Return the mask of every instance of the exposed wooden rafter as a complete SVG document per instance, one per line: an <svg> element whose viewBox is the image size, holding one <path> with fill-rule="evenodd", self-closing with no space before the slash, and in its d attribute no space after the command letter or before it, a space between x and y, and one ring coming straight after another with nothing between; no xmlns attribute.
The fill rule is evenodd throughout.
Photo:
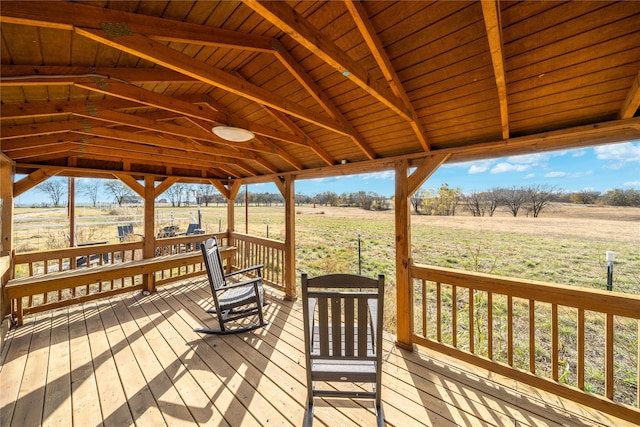
<svg viewBox="0 0 640 427"><path fill-rule="evenodd" d="M502 138L506 140L510 134L506 83L504 59L503 46L502 29L500 15L500 5L498 0L481 0L485 26L490 49L499 101L502 130Z"/></svg>
<svg viewBox="0 0 640 427"><path fill-rule="evenodd" d="M394 94L413 110L413 106L402 85L388 56L385 51L383 46L379 39L373 26L367 15L363 5L359 1L347 0L345 4L373 55ZM418 140L425 151L429 151L430 149L423 127L417 117L412 117L409 122Z"/></svg>
<svg viewBox="0 0 640 427"><path fill-rule="evenodd" d="M406 120L411 121L415 115L412 109L376 80L354 60L332 42L318 32L304 17L300 16L297 12L284 2L270 1L244 0L244 3L271 23L285 32L347 78Z"/></svg>
<svg viewBox="0 0 640 427"><path fill-rule="evenodd" d="M618 119L625 119L633 117L638 109L640 108L640 71L634 80L632 85L621 109L618 115Z"/></svg>

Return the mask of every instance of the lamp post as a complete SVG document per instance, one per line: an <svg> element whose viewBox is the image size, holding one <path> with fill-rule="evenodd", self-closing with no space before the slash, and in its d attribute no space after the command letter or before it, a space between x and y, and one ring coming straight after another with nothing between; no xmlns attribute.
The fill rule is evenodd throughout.
<svg viewBox="0 0 640 427"><path fill-rule="evenodd" d="M606 251L607 271L607 289L608 291L612 291L613 283L613 267L616 253L612 251Z"/></svg>
<svg viewBox="0 0 640 427"><path fill-rule="evenodd" d="M266 218L266 237L268 240L269 236L269 220L270 219Z"/></svg>
<svg viewBox="0 0 640 427"><path fill-rule="evenodd" d="M198 229L201 229L202 227L200 204L200 196L198 191L197 190L193 190L194 197L196 201L198 213Z"/></svg>

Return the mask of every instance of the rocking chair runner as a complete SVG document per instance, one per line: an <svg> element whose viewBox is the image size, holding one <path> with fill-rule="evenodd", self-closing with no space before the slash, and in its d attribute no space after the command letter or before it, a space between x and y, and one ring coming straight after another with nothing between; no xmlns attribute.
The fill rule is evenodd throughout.
<svg viewBox="0 0 640 427"><path fill-rule="evenodd" d="M217 238L213 237L201 244L202 253L212 293L215 309L206 311L210 313L216 313L220 326L220 330L205 328L195 328L196 332L211 334L226 334L250 331L266 325L263 316L262 308L264 299L261 272L263 265L257 265L225 274L223 268ZM228 328L227 323L254 315L258 316L259 323L233 328ZM248 273L253 271L256 277L236 283L228 283L226 278Z"/></svg>
<svg viewBox="0 0 640 427"><path fill-rule="evenodd" d="M349 274L335 274L310 278L302 274L302 292L308 395L308 403L304 425L311 426L313 419L313 397L349 397L374 399L375 403L377 426L384 426L384 417L381 404L381 383L382 323L384 284L384 276L380 275L375 279ZM372 383L373 391L321 389L316 388L316 382L327 382Z"/></svg>

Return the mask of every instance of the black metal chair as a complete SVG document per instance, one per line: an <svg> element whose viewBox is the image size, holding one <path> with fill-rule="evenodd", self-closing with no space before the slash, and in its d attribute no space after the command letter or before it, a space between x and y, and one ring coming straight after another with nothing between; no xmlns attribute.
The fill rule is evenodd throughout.
<svg viewBox="0 0 640 427"><path fill-rule="evenodd" d="M380 275L375 279L349 274L335 274L309 278L303 273L302 278L302 296L308 395L305 425L310 426L313 420L314 397L363 398L373 399L375 403L377 426L384 426L384 417L381 404L382 352L382 324L384 285L384 276ZM372 383L372 391L366 391L358 388L346 390L336 384L336 388L318 388L318 382L331 383Z"/></svg>
<svg viewBox="0 0 640 427"><path fill-rule="evenodd" d="M264 303L264 295L261 271L264 265L257 265L225 274L222 263L217 238L212 237L201 244L201 248L213 299L215 309L207 310L208 313L216 313L221 329L195 328L196 332L211 334L225 334L245 332L259 328L266 325L262 310ZM252 316L257 316L258 323L230 327L226 324ZM235 276L245 277L241 282L231 283L226 280Z"/></svg>

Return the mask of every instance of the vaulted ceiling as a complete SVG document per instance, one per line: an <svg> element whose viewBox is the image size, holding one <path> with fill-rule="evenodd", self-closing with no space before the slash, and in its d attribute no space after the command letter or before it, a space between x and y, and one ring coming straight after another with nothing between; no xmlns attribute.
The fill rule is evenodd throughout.
<svg viewBox="0 0 640 427"><path fill-rule="evenodd" d="M324 174L377 169L398 158L419 159L445 155L449 162L640 139L640 2L581 2L407 1L344 2L170 1L116 1L32 2L3 0L0 9L2 41L0 80L1 120L1 152L15 162L17 173L101 177L125 174L137 179L150 174L161 180L169 176L188 182L227 183L231 180L263 180L284 174ZM227 142L210 132L219 123L252 130L256 138L242 143Z"/></svg>

